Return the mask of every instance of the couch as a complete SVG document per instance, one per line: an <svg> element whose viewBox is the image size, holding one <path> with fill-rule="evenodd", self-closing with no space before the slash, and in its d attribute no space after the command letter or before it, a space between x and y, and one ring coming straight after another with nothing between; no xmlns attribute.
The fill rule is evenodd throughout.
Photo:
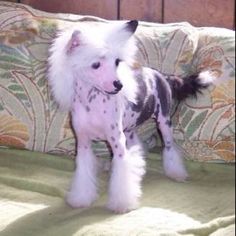
<svg viewBox="0 0 236 236"><path fill-rule="evenodd" d="M71 126L69 114L60 110L54 101L46 79L48 51L50 44L58 31L76 24L109 24L107 20L96 17L66 14L55 14L39 11L22 4L18 4L0 1L0 190L0 225L1 235L204 235L234 235L234 212L235 112L235 32L227 29L210 27L195 28L186 22L173 24L164 24L141 22L135 35L139 49L137 59L141 64L155 68L166 74L186 75L208 69L212 69L217 77L217 82L196 99L189 99L181 103L175 102L172 111L172 119L174 126L174 135L176 143L184 155L191 178L185 183L176 183L163 176L160 160L161 141L153 121L149 120L139 127L138 131L147 152L147 174L144 180L144 192L140 208L125 215L114 215L104 208L108 173L102 172L100 178L101 194L95 205L88 209L71 209L63 200L68 189L74 166L73 158L75 154L75 138ZM108 159L109 151L104 143L97 142L93 144L94 152L102 161Z"/></svg>

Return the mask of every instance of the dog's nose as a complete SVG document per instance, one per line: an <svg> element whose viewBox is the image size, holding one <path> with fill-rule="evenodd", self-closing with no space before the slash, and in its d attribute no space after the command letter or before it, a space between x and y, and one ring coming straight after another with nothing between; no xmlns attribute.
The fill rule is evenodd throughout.
<svg viewBox="0 0 236 236"><path fill-rule="evenodd" d="M116 89L116 91L120 91L121 90L123 86L121 82L119 80L115 80L113 83L113 84Z"/></svg>

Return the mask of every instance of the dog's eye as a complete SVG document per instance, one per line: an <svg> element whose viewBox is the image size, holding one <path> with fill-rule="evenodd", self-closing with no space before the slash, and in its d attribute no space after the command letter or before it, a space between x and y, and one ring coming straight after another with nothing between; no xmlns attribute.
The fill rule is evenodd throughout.
<svg viewBox="0 0 236 236"><path fill-rule="evenodd" d="M96 62L92 64L92 68L94 69L98 69L101 65L100 62Z"/></svg>
<svg viewBox="0 0 236 236"><path fill-rule="evenodd" d="M116 68L118 66L121 61L121 59L117 58L115 61Z"/></svg>

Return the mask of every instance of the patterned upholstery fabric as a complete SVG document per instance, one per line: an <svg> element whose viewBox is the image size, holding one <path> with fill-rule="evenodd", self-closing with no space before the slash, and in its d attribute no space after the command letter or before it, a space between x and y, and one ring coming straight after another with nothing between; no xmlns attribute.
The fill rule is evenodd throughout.
<svg viewBox="0 0 236 236"><path fill-rule="evenodd" d="M70 118L68 114L59 110L52 98L46 79L48 48L57 31L75 24L103 24L109 22L99 18L60 14L51 14L35 10L25 5L0 2L0 146L7 146L51 153L75 155L75 139L70 124ZM187 158L202 161L217 161L234 162L235 148L235 113L234 109L235 99L234 79L235 75L235 40L234 31L217 28L195 28L187 23L171 24L158 24L141 22L136 35L139 51L137 58L141 64L155 68L164 73L182 75L187 75L197 71L212 69L218 77L217 85L212 87L196 100L190 99L180 104L174 104L172 117L174 126L174 133L176 142ZM160 139L157 133L154 122L150 120L137 129L146 147L150 148L160 144ZM98 155L106 155L108 150L103 142L94 143L94 149Z"/></svg>

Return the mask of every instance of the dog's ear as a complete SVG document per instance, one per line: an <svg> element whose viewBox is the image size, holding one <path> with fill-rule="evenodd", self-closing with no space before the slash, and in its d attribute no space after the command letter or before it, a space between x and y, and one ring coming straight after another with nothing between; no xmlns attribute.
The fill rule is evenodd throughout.
<svg viewBox="0 0 236 236"><path fill-rule="evenodd" d="M135 32L138 26L138 21L136 20L132 20L128 22L127 21L125 28L126 30L132 34Z"/></svg>
<svg viewBox="0 0 236 236"><path fill-rule="evenodd" d="M75 30L72 34L70 39L68 43L66 48L67 54L69 54L76 48L81 44L81 38L80 40L81 32L77 30Z"/></svg>
<svg viewBox="0 0 236 236"><path fill-rule="evenodd" d="M138 24L138 22L137 20L134 20L123 23L119 22L111 24L110 23L110 28L108 28L107 39L107 41L113 44L114 45L121 45L123 46L132 36L135 32L137 28Z"/></svg>

